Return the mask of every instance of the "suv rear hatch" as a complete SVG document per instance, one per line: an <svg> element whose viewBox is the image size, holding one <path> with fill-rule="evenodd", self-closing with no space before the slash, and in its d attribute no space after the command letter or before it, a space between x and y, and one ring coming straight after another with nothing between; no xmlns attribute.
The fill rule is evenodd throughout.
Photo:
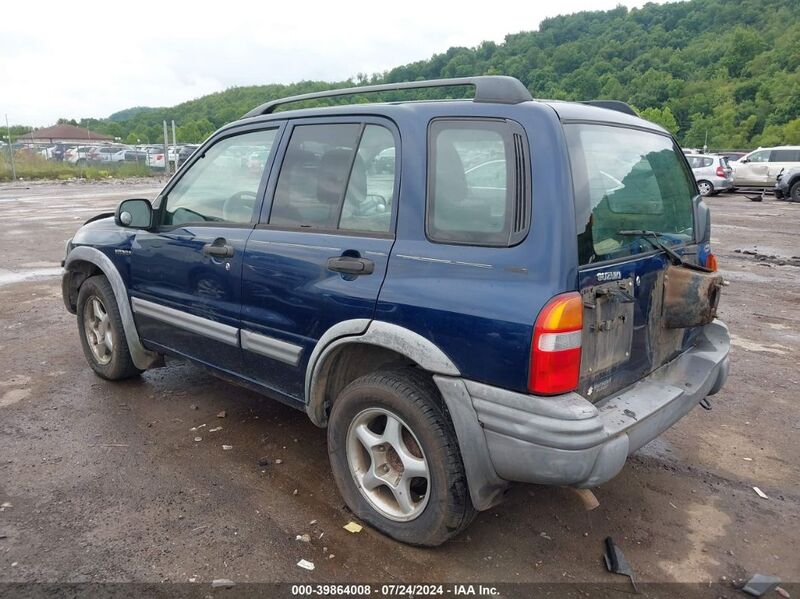
<svg viewBox="0 0 800 599"><path fill-rule="evenodd" d="M666 246L688 263L696 262L697 248L694 239L693 197L695 193L694 179L679 148L668 135L627 127L589 123L564 124L570 155L574 187L579 260L578 283L584 306L580 384L579 392L593 403L632 384L675 357L693 344L700 326L666 327L664 319L665 283L671 258L658 244ZM670 289L671 305L680 311L691 303Z"/></svg>

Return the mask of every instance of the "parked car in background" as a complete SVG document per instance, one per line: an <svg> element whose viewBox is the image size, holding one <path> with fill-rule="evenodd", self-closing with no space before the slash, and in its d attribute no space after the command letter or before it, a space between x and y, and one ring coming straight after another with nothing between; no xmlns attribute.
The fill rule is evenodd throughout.
<svg viewBox="0 0 800 599"><path fill-rule="evenodd" d="M81 345L89 366L102 378L119 381L163 364L163 355L187 359L304 412L318 426L327 427L327 450L335 481L347 506L358 519L399 541L436 546L468 527L477 513L501 502L511 481L588 488L606 483L620 472L628 457L721 389L728 375L729 331L715 316L722 283L710 245L710 211L687 175L685 158L668 130L639 118L627 104L534 101L525 85L509 76L447 80L446 85L475 86L474 100L357 104L273 112L288 103L371 92L441 88L442 80L338 90L268 102L220 130L202 145L203 154L170 179L155 205L144 199L123 200L114 216L91 218L67 244L62 289L65 307L77 317ZM268 156L255 173L245 162L257 151ZM372 167L381 152L386 173ZM319 448L309 447L308 460L320 458ZM390 169L388 148L397 159Z"/></svg>
<svg viewBox="0 0 800 599"><path fill-rule="evenodd" d="M771 148L760 148L746 155L734 163L733 181L735 187L773 187L779 173L785 169L800 167L800 146L780 146Z"/></svg>
<svg viewBox="0 0 800 599"><path fill-rule="evenodd" d="M93 149L89 154L89 161L97 163L114 163L123 162L125 159L126 148L122 146L101 146Z"/></svg>
<svg viewBox="0 0 800 599"><path fill-rule="evenodd" d="M180 165L187 161L199 146L199 144L188 144L182 146L178 154L178 165Z"/></svg>
<svg viewBox="0 0 800 599"><path fill-rule="evenodd" d="M153 147L148 147L146 151L145 162L148 167L156 169L165 169L166 164L164 150L163 146L159 147L155 146Z"/></svg>
<svg viewBox="0 0 800 599"><path fill-rule="evenodd" d="M696 180L699 191L704 196L714 195L722 191L730 190L733 186L732 169L729 165L726 157L718 155L709 155L687 154L686 158L690 165Z"/></svg>
<svg viewBox="0 0 800 599"><path fill-rule="evenodd" d="M88 162L90 153L93 150L94 146L79 146L77 147L71 148L66 151L64 157L65 162L75 165L83 165Z"/></svg>
<svg viewBox="0 0 800 599"><path fill-rule="evenodd" d="M743 157L747 155L747 152L741 151L731 151L729 152L717 152L716 154L727 158L729 164L735 162L739 160Z"/></svg>
<svg viewBox="0 0 800 599"><path fill-rule="evenodd" d="M777 199L782 200L789 200L795 202L800 202L800 166L794 168L786 169L778 174L776 183L774 188L774 192Z"/></svg>
<svg viewBox="0 0 800 599"><path fill-rule="evenodd" d="M138 149L129 149L124 152L124 160L127 162L138 162L143 164L146 163L146 158L147 154L146 150Z"/></svg>

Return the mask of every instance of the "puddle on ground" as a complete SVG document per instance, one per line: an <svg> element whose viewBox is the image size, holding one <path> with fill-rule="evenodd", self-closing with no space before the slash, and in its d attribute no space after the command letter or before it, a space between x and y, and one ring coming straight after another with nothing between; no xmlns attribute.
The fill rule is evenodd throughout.
<svg viewBox="0 0 800 599"><path fill-rule="evenodd" d="M60 267L51 267L47 268L40 268L15 271L0 269L0 286L2 286L35 279L61 276L63 269Z"/></svg>

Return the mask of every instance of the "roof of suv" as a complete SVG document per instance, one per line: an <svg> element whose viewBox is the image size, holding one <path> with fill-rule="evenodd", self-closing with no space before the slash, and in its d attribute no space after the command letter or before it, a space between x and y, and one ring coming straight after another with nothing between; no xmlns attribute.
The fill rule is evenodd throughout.
<svg viewBox="0 0 800 599"><path fill-rule="evenodd" d="M351 114L355 105L360 113L368 115L384 115L392 117L392 113L412 111L422 113L445 102L449 104L484 106L490 104L517 106L521 108L546 106L553 110L562 122L573 121L611 123L644 128L667 134L666 130L656 124L638 117L631 107L619 101L572 102L549 100L534 100L521 82L513 77L489 76L443 79L372 86L363 86L319 92L270 101L248 112L239 120L268 120L329 115ZM275 112L277 108L293 103L371 93L460 86L473 86L476 94L472 100L448 100L450 99L352 104L290 110Z"/></svg>

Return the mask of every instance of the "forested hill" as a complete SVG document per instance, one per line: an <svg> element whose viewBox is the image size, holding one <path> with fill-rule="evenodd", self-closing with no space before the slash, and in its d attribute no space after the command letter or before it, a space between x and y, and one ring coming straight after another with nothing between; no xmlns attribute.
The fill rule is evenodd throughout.
<svg viewBox="0 0 800 599"><path fill-rule="evenodd" d="M536 98L575 99L621 99L634 105L643 115L670 128L685 146L702 146L707 132L709 148L744 148L781 143L800 143L800 13L798 0L691 0L627 10L624 6L608 11L586 12L547 19L540 24L539 30L508 35L503 43L485 42L474 48L455 47L426 60L397 67L388 72L341 82L303 82L293 85L270 85L233 88L169 108L129 110L103 121L85 120L82 124L130 141L160 138L162 119L176 119L181 141L199 141L220 126L241 116L254 106L272 98L336 86L487 74L507 74L522 79Z"/></svg>

